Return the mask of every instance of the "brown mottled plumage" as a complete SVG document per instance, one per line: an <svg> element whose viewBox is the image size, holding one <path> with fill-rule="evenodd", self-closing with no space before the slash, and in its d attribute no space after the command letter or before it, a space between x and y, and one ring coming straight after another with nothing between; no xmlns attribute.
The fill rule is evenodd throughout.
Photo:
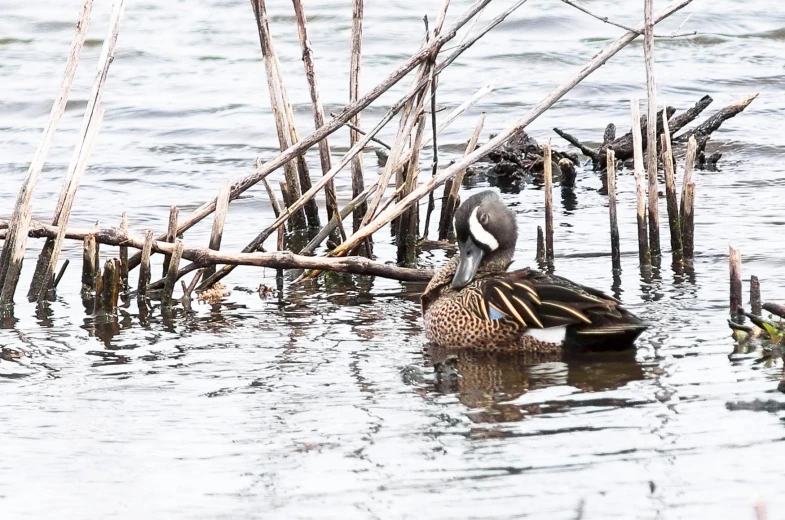
<svg viewBox="0 0 785 520"><path fill-rule="evenodd" d="M517 234L514 216L494 192L486 191L472 196L456 211L455 224L460 256L453 259L434 276L422 296L422 307L427 338L442 347L505 351L523 351L548 357L558 356L566 349L589 350L621 350L629 347L645 328L641 320L621 307L619 301L596 290L576 284L564 278L529 269L507 271L513 255ZM560 332L558 334L538 334L535 329Z"/></svg>

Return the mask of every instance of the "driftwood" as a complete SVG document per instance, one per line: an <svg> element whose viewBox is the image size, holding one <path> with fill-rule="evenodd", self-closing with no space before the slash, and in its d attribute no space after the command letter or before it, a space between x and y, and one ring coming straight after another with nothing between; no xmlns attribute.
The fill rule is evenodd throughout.
<svg viewBox="0 0 785 520"><path fill-rule="evenodd" d="M699 167L710 168L717 163L722 154L711 154L707 157L703 152L713 132L719 129L722 123L740 113L756 98L758 94L754 94L721 109L694 128L675 136L681 130L696 119L714 100L708 95L702 97L695 105L680 113L676 114L676 110L672 107L667 108L669 133L673 144L683 145L688 142L690 137L694 136L699 144L695 159L695 165ZM608 143L604 139L599 148L595 150L574 136L558 128L553 128L555 133L577 148L586 156L592 160L594 170L602 170L606 167L604 154L607 149L612 149L617 159L626 162L634 157L634 147L632 130ZM646 148L648 141L647 131L648 127L647 123L648 117L644 114L640 119L640 125L642 137L642 146ZM660 111L657 118L656 136L659 140L663 131L662 116Z"/></svg>

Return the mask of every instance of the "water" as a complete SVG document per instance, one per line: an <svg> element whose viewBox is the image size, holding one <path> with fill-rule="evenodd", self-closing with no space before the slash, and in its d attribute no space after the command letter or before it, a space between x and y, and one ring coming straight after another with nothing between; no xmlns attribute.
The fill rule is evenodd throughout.
<svg viewBox="0 0 785 520"><path fill-rule="evenodd" d="M454 368L464 376L453 384L436 381L422 331L417 297L422 285L336 276L313 285L287 285L282 297L259 299L258 284L274 285L274 271L241 267L226 281L233 294L220 306L199 305L185 318L142 317L133 302L123 309L119 332L98 331L78 300L80 246L67 243L63 256L73 261L49 312L40 312L23 298L40 242L32 240L13 318L2 323L0 344L26 352L18 362L0 360L0 503L5 517L127 518L400 517L505 517L582 518L750 518L758 496L777 518L785 506L780 487L784 412L729 411L726 402L783 399L776 389L783 365L759 362L759 354L735 354L727 325L727 246L731 241L743 251L744 276L759 275L765 300L783 300L780 204L785 136L779 129L783 114L781 47L785 14L774 0L696 2L657 30L668 35L690 14L684 29L700 35L656 42L657 77L660 98L683 110L708 93L716 99L706 114L757 91L760 95L745 113L725 123L709 146L724 153L718 172L697 172L695 274L677 274L666 264L653 278L641 278L635 253L634 186L627 171L618 179L623 273L615 284L610 269L606 203L598 176L583 170L573 192L556 191L556 272L621 296L630 308L652 324L634 357L530 365L480 356L462 356ZM255 25L247 1L199 3L129 2L104 97L107 116L75 203L73 226L116 225L127 210L132 232L164 228L170 203L187 212L216 194L222 183L248 175L256 158L271 159L277 148ZM444 72L437 102L451 109L491 80L495 91L439 137L442 162L458 157L482 110L488 114L484 135L503 129L621 32L559 2L531 1ZM79 1L22 4L2 0L0 4L0 218L7 218L47 116L69 47ZM595 144L609 121L626 131L630 97L646 97L641 42L634 42L529 127L533 136L565 146L550 130L554 125ZM368 91L419 46L423 13L435 19L440 0L421 3L390 2L367 5L361 91ZM71 99L35 195L34 217L50 219L80 123L111 5L98 1ZM322 97L329 112L347 103L350 8L342 2L315 2L307 7ZM313 126L290 3L278 0L269 3L275 41L302 135ZM238 251L272 218L264 189L256 186L230 208L223 248ZM517 265L532 263L535 228L543 219L542 189L531 184L502 196L517 213L520 230ZM595 0L581 5L630 26L641 19L642 3ZM363 125L369 127L410 84L407 78L365 113ZM207 220L186 234L187 243L206 244L211 223ZM441 266L445 254L430 250L419 257L423 267ZM336 180L340 203L352 197L348 173ZM348 134L341 130L330 140L336 155L347 148ZM380 239L376 251L383 260L394 258L394 246ZM365 157L369 180L379 173L372 153ZM470 3L454 1L449 22ZM475 179L468 192L488 187L485 179ZM484 14L488 19L505 7L501 1ZM381 136L392 140L393 124Z"/></svg>

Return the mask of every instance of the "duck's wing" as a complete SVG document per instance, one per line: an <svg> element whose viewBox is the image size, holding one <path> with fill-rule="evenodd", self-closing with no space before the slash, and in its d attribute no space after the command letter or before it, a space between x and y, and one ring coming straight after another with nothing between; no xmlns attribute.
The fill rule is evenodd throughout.
<svg viewBox="0 0 785 520"><path fill-rule="evenodd" d="M608 336L638 332L646 329L641 320L621 307L619 301L597 290L582 286L566 279L527 269L486 277L478 281L477 287L481 292L484 306L481 310L482 317L489 319L502 317L513 319L526 328L545 328L573 325L579 335Z"/></svg>

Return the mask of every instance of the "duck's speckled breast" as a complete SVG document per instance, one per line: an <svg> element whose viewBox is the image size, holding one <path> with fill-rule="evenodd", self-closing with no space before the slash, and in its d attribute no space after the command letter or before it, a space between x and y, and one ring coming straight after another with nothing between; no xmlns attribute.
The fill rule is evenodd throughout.
<svg viewBox="0 0 785 520"><path fill-rule="evenodd" d="M460 290L453 290L449 285L456 268L457 260L453 259L434 276L422 297L425 332L427 339L444 348L469 348L481 350L495 350L525 351L560 354L562 346L552 343L545 343L525 335L525 328L515 321L507 318L485 320L478 311L484 303L478 286L481 282L476 280Z"/></svg>

